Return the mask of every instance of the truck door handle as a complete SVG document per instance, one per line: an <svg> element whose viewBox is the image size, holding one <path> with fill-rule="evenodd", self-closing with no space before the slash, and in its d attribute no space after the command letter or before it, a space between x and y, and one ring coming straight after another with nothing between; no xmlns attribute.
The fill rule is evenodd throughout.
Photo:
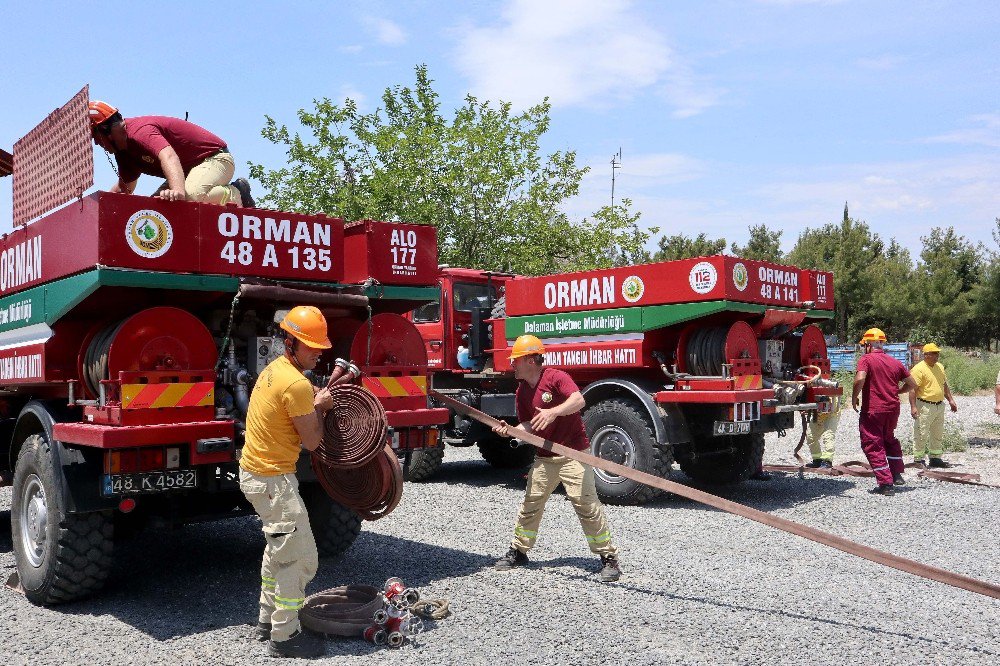
<svg viewBox="0 0 1000 666"><path fill-rule="evenodd" d="M440 350L442 343L441 341L430 341L429 344L430 348L435 351Z"/></svg>

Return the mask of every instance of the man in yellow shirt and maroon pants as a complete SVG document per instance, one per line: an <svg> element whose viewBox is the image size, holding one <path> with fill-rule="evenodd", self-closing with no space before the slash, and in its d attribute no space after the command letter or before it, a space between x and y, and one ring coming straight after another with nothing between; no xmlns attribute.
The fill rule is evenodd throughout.
<svg viewBox="0 0 1000 666"><path fill-rule="evenodd" d="M333 405L329 389L315 390L303 373L315 367L323 351L330 348L325 318L316 307L299 306L292 309L279 325L285 333L285 354L268 365L258 378L251 395L247 417L245 442L240 462L240 488L261 518L266 543L261 570L261 590L257 631L258 639L268 641L268 655L278 657L315 657L323 653L319 640L302 632L298 615L305 598L304 590L318 569L318 553L305 506L299 491L295 470L302 449L315 450L321 443L323 414Z"/></svg>
<svg viewBox="0 0 1000 666"><path fill-rule="evenodd" d="M948 385L944 366L938 362L940 349L935 343L928 343L923 348L924 359L911 369L911 375L916 383L916 390L909 395L911 415L915 420L914 427L914 462L923 462L925 455L929 455L929 467L946 468L952 466L943 460L943 430L945 411L943 401L947 399L952 412L957 412L957 406Z"/></svg>

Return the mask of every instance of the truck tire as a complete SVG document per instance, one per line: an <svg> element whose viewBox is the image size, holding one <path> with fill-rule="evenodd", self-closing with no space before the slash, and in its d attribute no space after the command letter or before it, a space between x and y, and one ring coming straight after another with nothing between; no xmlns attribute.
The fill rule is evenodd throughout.
<svg viewBox="0 0 1000 666"><path fill-rule="evenodd" d="M488 437L477 442L480 453L485 461L495 468L500 469L524 469L531 465L536 457L534 447L526 444L515 448L510 445L510 439L498 437Z"/></svg>
<svg viewBox="0 0 1000 666"><path fill-rule="evenodd" d="M644 408L635 401L620 399L607 399L586 409L583 418L594 455L666 479L671 471L672 460L671 445L657 442L652 424ZM595 468L595 481L599 498L608 504L637 505L647 502L661 494L660 490Z"/></svg>
<svg viewBox="0 0 1000 666"><path fill-rule="evenodd" d="M303 497L319 555L323 557L338 557L348 550L361 531L361 519L357 514L330 498L319 484L311 483L303 489Z"/></svg>
<svg viewBox="0 0 1000 666"><path fill-rule="evenodd" d="M111 512L97 512L81 514L66 514L62 496L60 473L55 467L48 440L41 434L33 434L26 439L19 453L14 476L11 515L11 532L18 576L27 598L35 604L48 605L78 600L99 591L104 585L112 566L113 540L113 522Z"/></svg>
<svg viewBox="0 0 1000 666"><path fill-rule="evenodd" d="M675 448L675 456L683 472L694 481L714 485L724 485L738 483L746 480L757 470L762 460L764 448L764 434L756 434L723 436L697 440L694 444Z"/></svg>
<svg viewBox="0 0 1000 666"><path fill-rule="evenodd" d="M405 481L421 482L430 478L439 470L443 462L444 447L428 449L415 449L410 451L410 460L407 466L405 462L405 453L399 452L400 461L403 466Z"/></svg>

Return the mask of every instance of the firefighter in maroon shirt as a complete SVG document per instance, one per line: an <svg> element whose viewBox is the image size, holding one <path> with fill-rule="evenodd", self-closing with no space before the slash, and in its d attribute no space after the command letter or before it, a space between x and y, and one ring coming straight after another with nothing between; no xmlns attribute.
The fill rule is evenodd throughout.
<svg viewBox="0 0 1000 666"><path fill-rule="evenodd" d="M116 108L100 101L91 101L88 106L93 140L102 148L115 156L119 181L108 191L132 194L141 173L164 178L165 182L153 195L169 201L186 200L223 204L234 202L245 207L255 207L248 181L243 178L230 182L235 170L235 163L223 139L194 124L180 119L161 116L142 116L124 119Z"/></svg>
<svg viewBox="0 0 1000 666"><path fill-rule="evenodd" d="M609 527L596 491L593 469L577 461L536 449L536 458L528 476L526 491L509 551L494 567L504 571L528 562L527 551L534 546L545 505L549 497L561 482L576 512L591 550L601 558L599 577L602 582L617 581L620 575L617 549L612 541ZM580 413L586 403L579 389L567 373L560 369L542 367L544 346L536 336L524 335L516 339L510 356L516 379L520 380L516 392L516 410L519 426L502 425L494 429L497 434L515 438L518 432L528 432L577 450L589 450L590 446Z"/></svg>
<svg viewBox="0 0 1000 666"><path fill-rule="evenodd" d="M904 468L901 446L894 433L898 421L900 406L899 395L915 389L916 385L908 370L902 363L885 353L882 347L886 340L884 332L874 327L865 332L860 343L866 352L859 361L853 388L852 406L857 412L861 401L859 425L862 448L875 475L878 485L871 492L884 495L893 495L895 485L905 485L902 473Z"/></svg>

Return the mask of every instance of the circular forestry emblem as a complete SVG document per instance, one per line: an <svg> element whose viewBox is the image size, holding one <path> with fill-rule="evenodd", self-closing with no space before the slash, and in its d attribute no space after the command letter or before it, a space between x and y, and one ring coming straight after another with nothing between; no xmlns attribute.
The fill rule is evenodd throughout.
<svg viewBox="0 0 1000 666"><path fill-rule="evenodd" d="M547 404L551 402L553 398L552 393L545 391L547 392L543 392L542 397L541 395L542 402Z"/></svg>
<svg viewBox="0 0 1000 666"><path fill-rule="evenodd" d="M621 290L623 298L628 302L634 303L641 299L644 294L644 283L640 277L634 275L628 277L623 281Z"/></svg>
<svg viewBox="0 0 1000 666"><path fill-rule="evenodd" d="M717 280L717 272L715 266L709 262L698 262L691 270L689 274L689 283L693 291L699 294L705 294L711 291L715 287Z"/></svg>
<svg viewBox="0 0 1000 666"><path fill-rule="evenodd" d="M156 258L161 256L169 250L172 244L173 236L172 228L166 217L157 211L145 209L137 211L128 220L125 231L128 244L135 253L145 258Z"/></svg>
<svg viewBox="0 0 1000 666"><path fill-rule="evenodd" d="M738 262L734 265L732 275L734 284L737 289L742 292L748 287L748 273L745 266L742 262Z"/></svg>

